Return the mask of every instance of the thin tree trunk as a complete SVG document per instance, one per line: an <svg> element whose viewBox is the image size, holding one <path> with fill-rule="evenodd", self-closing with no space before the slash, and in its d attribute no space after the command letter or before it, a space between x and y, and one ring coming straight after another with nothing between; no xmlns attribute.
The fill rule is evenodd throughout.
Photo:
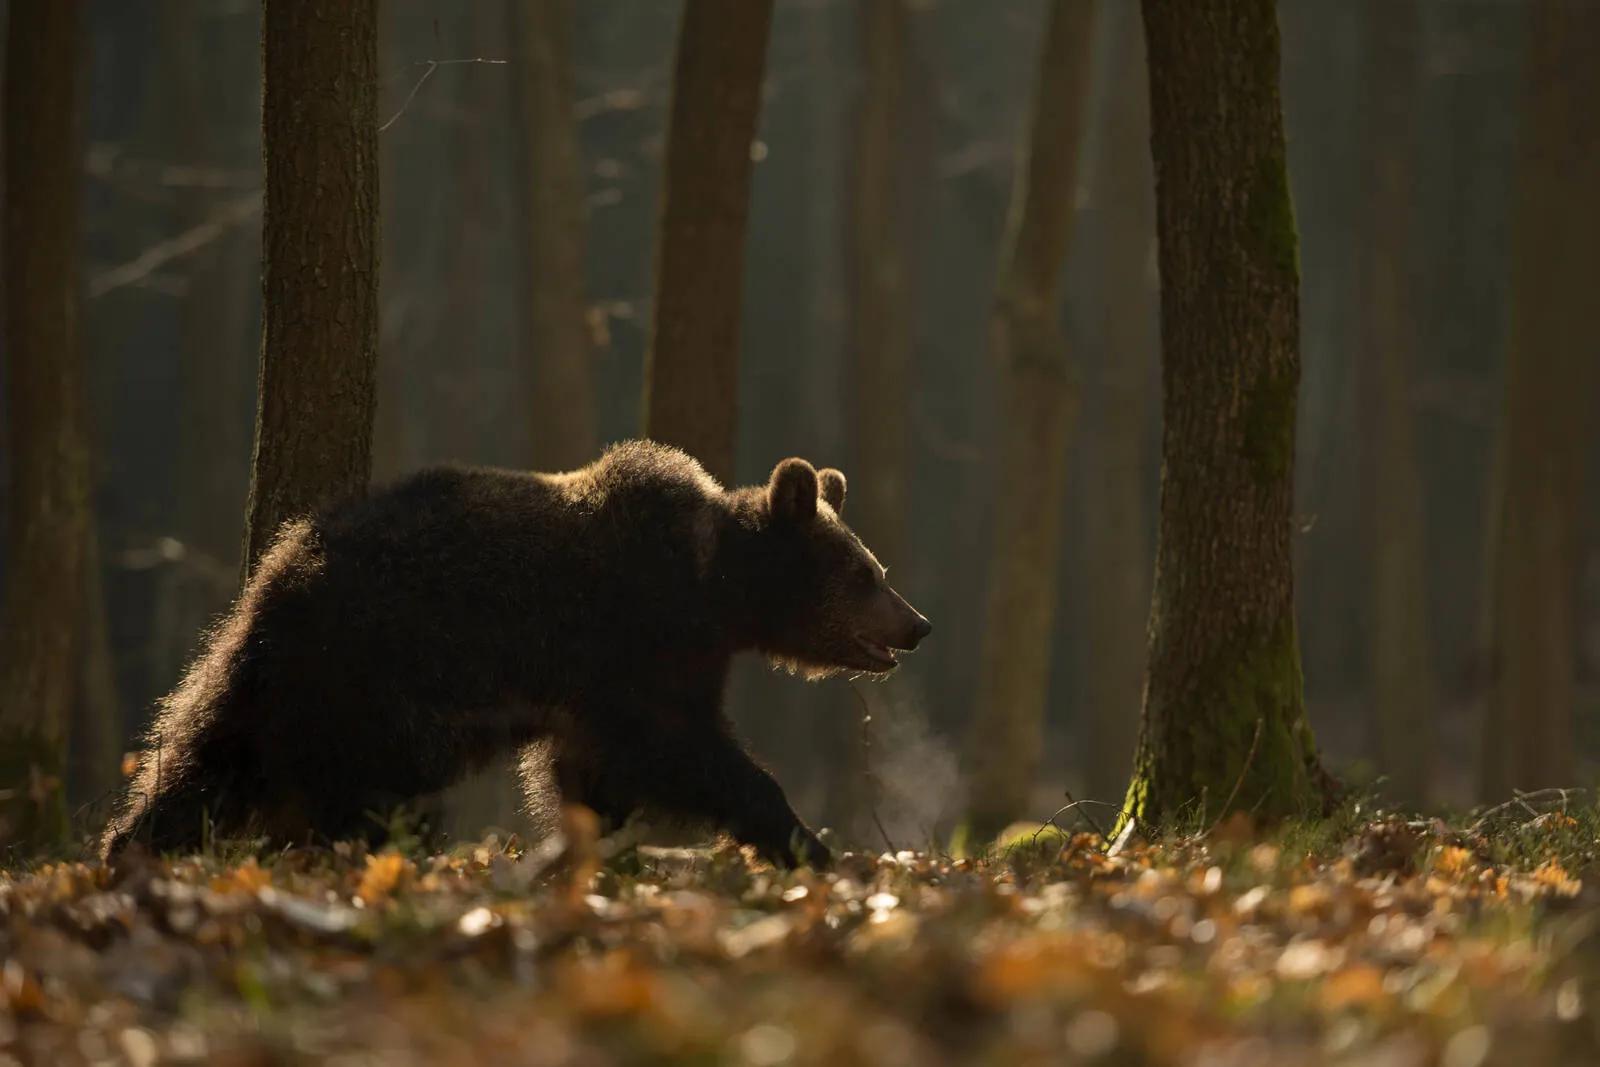
<svg viewBox="0 0 1600 1067"><path fill-rule="evenodd" d="M417 466L419 427L409 414L411 397L420 380L413 357L428 331L418 328L407 272L433 262L434 256L414 253L426 226L407 227L405 234L397 221L424 215L414 207L414 187L437 188L433 173L421 174L407 151L406 135L411 129L404 118L378 137L380 262L392 265L381 273L378 349L385 354L376 371L372 479L380 484L396 478ZM406 32L413 24L391 3L384 3L379 10L379 59L381 69L400 69L414 62L420 46ZM430 83L423 91L437 92L445 87ZM385 121L394 112L383 112Z"/></svg>
<svg viewBox="0 0 1600 1067"><path fill-rule="evenodd" d="M263 243L263 331L255 444L243 556L248 570L285 520L310 512L326 501L363 492L370 474L378 323L379 236L376 83L376 0L311 5L289 0L265 0L263 11L263 157L265 176Z"/></svg>
<svg viewBox="0 0 1600 1067"><path fill-rule="evenodd" d="M1101 356L1084 412L1096 427L1083 496L1084 527L1082 612L1086 794L1101 800L1118 799L1127 784L1137 738L1153 560L1147 529L1147 434L1158 352L1156 292L1151 280L1155 220L1143 32L1135 6L1117 8L1114 77L1100 145L1095 202L1102 234L1096 264L1104 303L1099 333Z"/></svg>
<svg viewBox="0 0 1600 1067"><path fill-rule="evenodd" d="M903 536L908 498L910 323L906 246L909 86L912 80L909 16L904 0L878 0L855 6L858 83L848 176L845 245L850 324L848 375L853 373L852 408L851 525L888 565L900 570L908 564ZM864 695L838 720L829 746L828 820L848 834L873 833L869 813L878 799L867 750L872 731L886 726L882 713L874 724ZM895 703L892 699L873 701L874 712L884 713Z"/></svg>
<svg viewBox="0 0 1600 1067"><path fill-rule="evenodd" d="M1204 821L1237 809L1272 817L1321 809L1326 783L1305 711L1295 620L1291 552L1296 397L1299 379L1297 242L1287 172L1279 92L1279 41L1273 0L1144 0L1162 294L1164 417L1161 505L1145 699L1136 768L1125 805L1142 824L1197 812Z"/></svg>
<svg viewBox="0 0 1600 1067"><path fill-rule="evenodd" d="M1372 619L1368 630L1373 692L1372 711L1380 764L1395 798L1414 805L1427 799L1434 746L1432 735L1433 684L1427 614L1427 564L1421 479L1410 400L1411 370L1418 341L1412 280L1413 159L1416 132L1418 10L1413 0L1368 0L1371 103L1368 110L1371 131L1367 179L1371 231L1365 268L1367 335L1362 350L1363 391L1372 422L1365 443Z"/></svg>
<svg viewBox="0 0 1600 1067"><path fill-rule="evenodd" d="M180 375L178 385L182 417L179 462L179 536L191 551L199 551L208 567L213 563L238 572L239 517L249 479L250 426L240 415L251 388L255 361L252 343L254 313L252 291L260 264L260 235L241 225L191 257L184 263L186 288L181 301ZM162 137L182 165L232 171L249 167L253 161L251 147L239 134L259 111L258 83L246 78L213 83L213 71L254 63L260 22L252 8L227 17L230 27L207 43L196 33L193 0L169 0L160 7L161 54L169 72L161 117ZM225 198L238 197L237 189L207 196L197 190L183 197L175 216L183 230L212 220ZM197 604L201 622L227 603L223 601Z"/></svg>
<svg viewBox="0 0 1600 1067"><path fill-rule="evenodd" d="M81 674L72 733L70 784L76 800L98 805L102 801L109 802L121 779L120 770L124 739L124 727L109 632L103 577L104 561L92 520L84 560L84 615L80 658Z"/></svg>
<svg viewBox="0 0 1600 1067"><path fill-rule="evenodd" d="M446 183L461 203L489 204L496 193L491 153L499 131L516 127L524 79L534 58L514 50L510 81L492 68L465 68L440 99L458 117L447 126ZM471 217L447 221L442 240L448 258L443 276L442 330L476 349L485 349L497 338L484 311L484 292L498 276L484 250L495 222L492 214L478 213ZM454 840L480 840L494 827L507 832L518 817L520 798L513 757L484 765L437 795L439 811L432 810L433 798L414 812L427 829ZM484 386L480 383L455 395L428 420L428 432L437 453L462 458L482 455L507 428L473 416L474 400ZM455 7L445 34L463 40L499 39L514 31L514 11L523 6L523 0L493 0ZM536 412L534 417L516 422L517 444L507 450L526 461L543 416ZM517 175L508 185L509 203L522 207L519 198L529 193L525 176ZM527 132L504 162L514 167L531 131L525 122L519 127ZM448 376L436 377L434 389L448 391ZM513 381L526 381L513 363ZM521 47L520 36L512 36L512 49ZM518 216L512 223L524 223L527 216ZM525 254L527 241L518 242Z"/></svg>
<svg viewBox="0 0 1600 1067"><path fill-rule="evenodd" d="M908 15L904 0L874 0L859 7L859 42L862 85L856 110L855 161L851 201L852 319L856 388L852 523L878 556L893 565L904 566L903 538L908 496L909 413L908 402L911 351L902 174L909 44Z"/></svg>
<svg viewBox="0 0 1600 1067"><path fill-rule="evenodd" d="M1486 731L1484 790L1487 797L1504 797L1511 789L1569 784L1574 778L1574 624L1583 461L1597 384L1590 305L1600 282L1600 208L1593 193L1600 176L1600 126L1592 111L1600 93L1600 70L1593 61L1592 46L1600 37L1600 6L1566 0L1541 0L1532 8L1521 158L1514 218L1510 338L1505 377L1497 525L1492 564L1492 637L1496 675Z"/></svg>
<svg viewBox="0 0 1600 1067"><path fill-rule="evenodd" d="M745 234L752 160L751 151L759 117L772 0L687 0L679 35L661 207L652 330L646 360L646 432L651 438L685 449L725 483L733 478L737 423L738 365Z"/></svg>
<svg viewBox="0 0 1600 1067"><path fill-rule="evenodd" d="M5 273L3 350L7 365L6 447L10 460L5 597L0 618L0 787L16 791L0 813L5 839L35 844L61 837L65 829L62 778L73 702L79 690L92 519L84 373L78 330L80 300L78 258L82 93L82 4L75 0L11 4L5 69L3 255Z"/></svg>
<svg viewBox="0 0 1600 1067"><path fill-rule="evenodd" d="M492 269L484 248L491 229L500 225L488 212L465 212L456 218L447 218L440 229L441 271L434 277L430 302L435 304L434 343L458 343L478 352L486 349L494 336L483 298L492 280L505 275ZM511 95L505 71L497 71L492 85L471 66L462 68L453 85L439 87L438 103L455 116L444 124L442 182L461 203L492 203L495 175L489 159L492 129L509 127ZM490 451L493 439L511 430L522 439L507 451L525 457L529 451L529 424L523 420L501 429L480 411L489 377L486 367L470 364L457 370L441 368L423 348L421 364L431 368L425 430L432 454L455 460L475 458ZM473 41L480 25L505 33L504 3L489 2L458 5L450 12L443 33Z"/></svg>
<svg viewBox="0 0 1600 1067"><path fill-rule="evenodd" d="M805 124L808 159L806 177L810 191L804 208L806 261L810 285L806 297L806 342L817 360L803 379L807 391L805 407L813 436L830 455L846 445L845 414L840 403L847 367L844 350L847 324L847 296L839 268L844 245L842 224L844 170L841 164L846 131L841 127L842 105L848 96L838 52L843 22L836 8L816 3L805 13L805 60L812 73L806 99Z"/></svg>
<svg viewBox="0 0 1600 1067"><path fill-rule="evenodd" d="M1078 162L1085 123L1095 8L1093 0L1056 0L1051 9L1040 63L1029 140L1020 156L991 329L990 348L1002 376L1001 440L995 475L998 485L976 713L970 743L969 803L973 831L986 837L1026 810L1037 768L1049 682L1068 442L1077 402L1077 373L1060 326L1060 281L1075 218Z"/></svg>
<svg viewBox="0 0 1600 1067"><path fill-rule="evenodd" d="M513 46L520 51L519 92L524 158L522 180L526 217L525 249L529 356L532 372L532 460L537 469L569 469L591 461L598 444L591 336L587 319L583 162L573 110L572 34L573 0L533 0L509 4Z"/></svg>

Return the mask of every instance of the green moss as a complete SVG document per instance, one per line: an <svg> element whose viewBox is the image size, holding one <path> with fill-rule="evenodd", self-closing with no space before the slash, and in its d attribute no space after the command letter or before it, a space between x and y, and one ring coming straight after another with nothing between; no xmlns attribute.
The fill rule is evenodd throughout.
<svg viewBox="0 0 1600 1067"><path fill-rule="evenodd" d="M1298 278L1299 269L1297 232L1284 150L1280 142L1275 150L1262 156L1250 188L1248 204L1249 233L1248 247L1252 258L1260 269Z"/></svg>
<svg viewBox="0 0 1600 1067"><path fill-rule="evenodd" d="M1217 656L1201 677L1209 677L1218 709L1214 714L1213 733L1228 747L1201 766L1221 772L1217 780L1195 784L1197 788L1208 788L1214 802L1206 818L1214 820L1236 810L1252 811L1272 819L1321 813L1320 786L1312 772L1316 765L1315 747L1304 712L1303 683L1295 626L1291 618L1265 632L1246 634L1227 654ZM1239 790L1228 811L1222 810L1237 785Z"/></svg>
<svg viewBox="0 0 1600 1067"><path fill-rule="evenodd" d="M1216 655L1197 674L1202 681L1186 706L1168 709L1167 720L1177 725L1178 736L1152 739L1141 744L1138 766L1123 806L1144 824L1170 827L1184 816L1194 820L1194 830L1203 830L1232 811L1244 811L1270 819L1320 814L1322 799L1314 742L1304 716L1302 677L1294 626L1292 620L1265 632L1250 632ZM1168 745L1175 749L1167 759L1148 745Z"/></svg>
<svg viewBox="0 0 1600 1067"><path fill-rule="evenodd" d="M1119 813L1111 833L1113 839L1121 834L1130 815L1138 820L1142 826L1154 813L1150 810L1151 784L1154 772L1141 744L1139 760L1122 805L1123 811Z"/></svg>
<svg viewBox="0 0 1600 1067"><path fill-rule="evenodd" d="M1268 367L1259 375L1244 397L1242 416L1242 445L1244 456L1254 469L1259 483L1264 487L1275 485L1289 477L1294 459L1296 413L1298 383L1295 375Z"/></svg>

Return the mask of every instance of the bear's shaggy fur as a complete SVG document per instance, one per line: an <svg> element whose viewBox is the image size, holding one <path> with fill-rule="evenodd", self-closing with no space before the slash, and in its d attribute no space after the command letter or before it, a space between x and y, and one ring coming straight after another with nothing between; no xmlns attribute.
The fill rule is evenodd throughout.
<svg viewBox="0 0 1600 1067"><path fill-rule="evenodd" d="M383 491L286 525L178 688L163 702L123 808L104 834L108 855L136 840L161 851L194 849L208 829L220 837L265 836L281 844L374 835L374 815L436 791L489 762L525 748L525 766L545 766L565 799L584 803L615 824L640 807L715 824L779 863L824 862L828 853L792 811L780 787L736 742L721 704L730 657L754 649L806 674L893 669L895 649L912 649L928 631L927 622L885 583L883 568L841 520L845 478L794 458L779 464L767 486L725 491L685 453L642 440L616 446L589 467L557 475L486 469L429 469Z"/></svg>

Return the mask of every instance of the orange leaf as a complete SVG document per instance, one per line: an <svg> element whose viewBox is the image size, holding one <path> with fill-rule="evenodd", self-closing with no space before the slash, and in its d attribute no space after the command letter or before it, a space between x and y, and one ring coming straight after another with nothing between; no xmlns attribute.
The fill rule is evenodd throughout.
<svg viewBox="0 0 1600 1067"><path fill-rule="evenodd" d="M211 879L210 888L219 894L246 893L252 894L272 883L271 872L259 866L255 857L251 857L243 863Z"/></svg>
<svg viewBox="0 0 1600 1067"><path fill-rule="evenodd" d="M369 856L356 895L365 903L370 905L386 898L392 894L402 878L412 869L412 863L400 854L395 852L386 852Z"/></svg>
<svg viewBox="0 0 1600 1067"><path fill-rule="evenodd" d="M1384 976L1382 970L1370 964L1354 964L1338 971L1329 976L1322 985L1321 998L1324 1008L1329 1011L1338 1011L1350 1007L1374 1005L1385 1000L1388 996L1384 988Z"/></svg>

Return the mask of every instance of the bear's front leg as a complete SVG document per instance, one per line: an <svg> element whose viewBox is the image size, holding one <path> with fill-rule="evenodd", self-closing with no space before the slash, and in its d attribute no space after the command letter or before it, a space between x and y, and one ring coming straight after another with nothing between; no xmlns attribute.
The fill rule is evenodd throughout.
<svg viewBox="0 0 1600 1067"><path fill-rule="evenodd" d="M802 865L823 869L831 863L831 853L794 812L781 788L771 776L740 750L739 754L756 777L750 784L746 802L741 813L730 816L724 825L738 841L754 846L763 857L776 864L791 868Z"/></svg>
<svg viewBox="0 0 1600 1067"><path fill-rule="evenodd" d="M831 854L793 810L779 784L745 752L723 723L684 718L646 723L638 716L629 716L627 729L612 733L613 741L596 753L597 791L603 795L629 793L643 806L711 822L774 863L789 867L805 864L820 868L830 863Z"/></svg>

